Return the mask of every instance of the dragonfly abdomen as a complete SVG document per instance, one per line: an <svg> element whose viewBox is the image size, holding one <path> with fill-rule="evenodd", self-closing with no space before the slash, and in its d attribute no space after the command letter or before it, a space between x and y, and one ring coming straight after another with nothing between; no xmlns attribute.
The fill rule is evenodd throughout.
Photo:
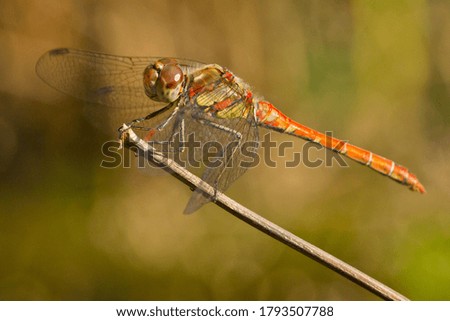
<svg viewBox="0 0 450 321"><path fill-rule="evenodd" d="M256 115L257 121L260 125L273 130L295 136L315 143L339 153L368 167L402 184L407 186L412 190L424 193L425 189L414 174L410 172L407 168L397 164L393 161L351 144L305 126L294 121L285 115L271 104L269 102L259 101L256 105Z"/></svg>
<svg viewBox="0 0 450 321"><path fill-rule="evenodd" d="M335 148L330 148L332 149L382 174L387 176L400 183L407 186L413 191L417 191L421 193L425 193L425 189L414 174L410 172L407 168L397 164L393 161L346 142L340 141L342 148L339 149Z"/></svg>

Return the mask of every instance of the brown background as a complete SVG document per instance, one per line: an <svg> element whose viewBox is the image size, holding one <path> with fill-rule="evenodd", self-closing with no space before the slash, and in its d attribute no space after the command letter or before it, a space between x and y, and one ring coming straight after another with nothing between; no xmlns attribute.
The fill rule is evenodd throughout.
<svg viewBox="0 0 450 321"><path fill-rule="evenodd" d="M81 103L46 86L33 71L40 54L55 47L71 47L123 55L184 57L226 66L251 84L255 90L296 120L321 131L332 130L335 135L406 165L422 180L429 194L419 195L351 161L349 168L325 167L268 168L265 164L251 170L233 185L228 194L246 206L385 283L414 300L450 300L450 190L449 177L450 107L450 9L447 1L61 1L3 0L0 4L0 294L0 299L65 300L310 300L377 299L373 295L244 224L211 204L192 216L181 215L191 191L168 175L149 175L135 169L100 169L102 142L116 138L116 133L105 134L93 127L86 118ZM303 142L276 133L274 140L293 140L300 151Z"/></svg>

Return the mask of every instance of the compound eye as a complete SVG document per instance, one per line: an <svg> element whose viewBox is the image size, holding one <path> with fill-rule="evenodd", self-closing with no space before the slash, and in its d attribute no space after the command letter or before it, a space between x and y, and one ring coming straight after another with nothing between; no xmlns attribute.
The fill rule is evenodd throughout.
<svg viewBox="0 0 450 321"><path fill-rule="evenodd" d="M170 65L165 65L161 71L161 73L160 77L162 82L167 89L173 89L180 85L182 83L183 79L183 73L181 69L178 65L172 64L168 64Z"/></svg>
<svg viewBox="0 0 450 321"><path fill-rule="evenodd" d="M147 67L144 72L144 85L147 96L153 100L161 102L173 102L177 100L181 94L182 88L184 81L184 77L182 69L180 68L175 59L168 58L164 58Z"/></svg>
<svg viewBox="0 0 450 321"><path fill-rule="evenodd" d="M184 81L183 73L180 67L176 64L170 63L172 64L166 64L161 70L159 77L157 81L156 89L156 93L159 101L168 102L173 102L178 99L181 93L183 81Z"/></svg>
<svg viewBox="0 0 450 321"><path fill-rule="evenodd" d="M153 68L147 67L144 73L144 82L146 86L150 87L154 87L159 76L157 70L156 70Z"/></svg>

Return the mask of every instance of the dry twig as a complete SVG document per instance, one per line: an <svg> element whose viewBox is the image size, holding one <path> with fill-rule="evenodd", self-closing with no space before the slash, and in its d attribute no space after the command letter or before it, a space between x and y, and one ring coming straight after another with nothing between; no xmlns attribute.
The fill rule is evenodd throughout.
<svg viewBox="0 0 450 321"><path fill-rule="evenodd" d="M146 157L148 161L157 166L162 168L178 179L192 188L200 188L204 193L215 197L215 203L233 215L268 235L340 274L351 281L368 290L381 298L388 300L407 300L409 299L387 286L337 258L280 227L250 210L218 191L184 168L180 166L172 160L168 159L154 151L151 146L141 139L127 126L123 125L121 129L121 140L125 147L136 147L140 157Z"/></svg>

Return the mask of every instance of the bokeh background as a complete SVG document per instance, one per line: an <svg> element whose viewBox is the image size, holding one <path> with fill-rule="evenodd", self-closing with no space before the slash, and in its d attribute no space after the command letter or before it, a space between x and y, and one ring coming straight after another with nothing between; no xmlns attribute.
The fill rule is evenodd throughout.
<svg viewBox="0 0 450 321"><path fill-rule="evenodd" d="M100 169L102 142L116 138L116 132L104 133L91 125L81 103L50 88L37 77L33 69L39 56L51 48L70 47L131 56L177 56L224 65L251 84L255 90L296 120L321 131L332 130L335 135L406 165L420 178L429 193L421 196L355 163L349 167L289 168L260 166L247 172L226 193L251 209L363 271L414 300L450 300L450 96L450 8L447 0L359 1L110 1L3 0L0 5L0 300L377 300L374 295L243 223L211 203L192 216L181 215L191 191L169 175L149 175L137 169ZM276 141L293 140L300 150L304 142L275 133Z"/></svg>

